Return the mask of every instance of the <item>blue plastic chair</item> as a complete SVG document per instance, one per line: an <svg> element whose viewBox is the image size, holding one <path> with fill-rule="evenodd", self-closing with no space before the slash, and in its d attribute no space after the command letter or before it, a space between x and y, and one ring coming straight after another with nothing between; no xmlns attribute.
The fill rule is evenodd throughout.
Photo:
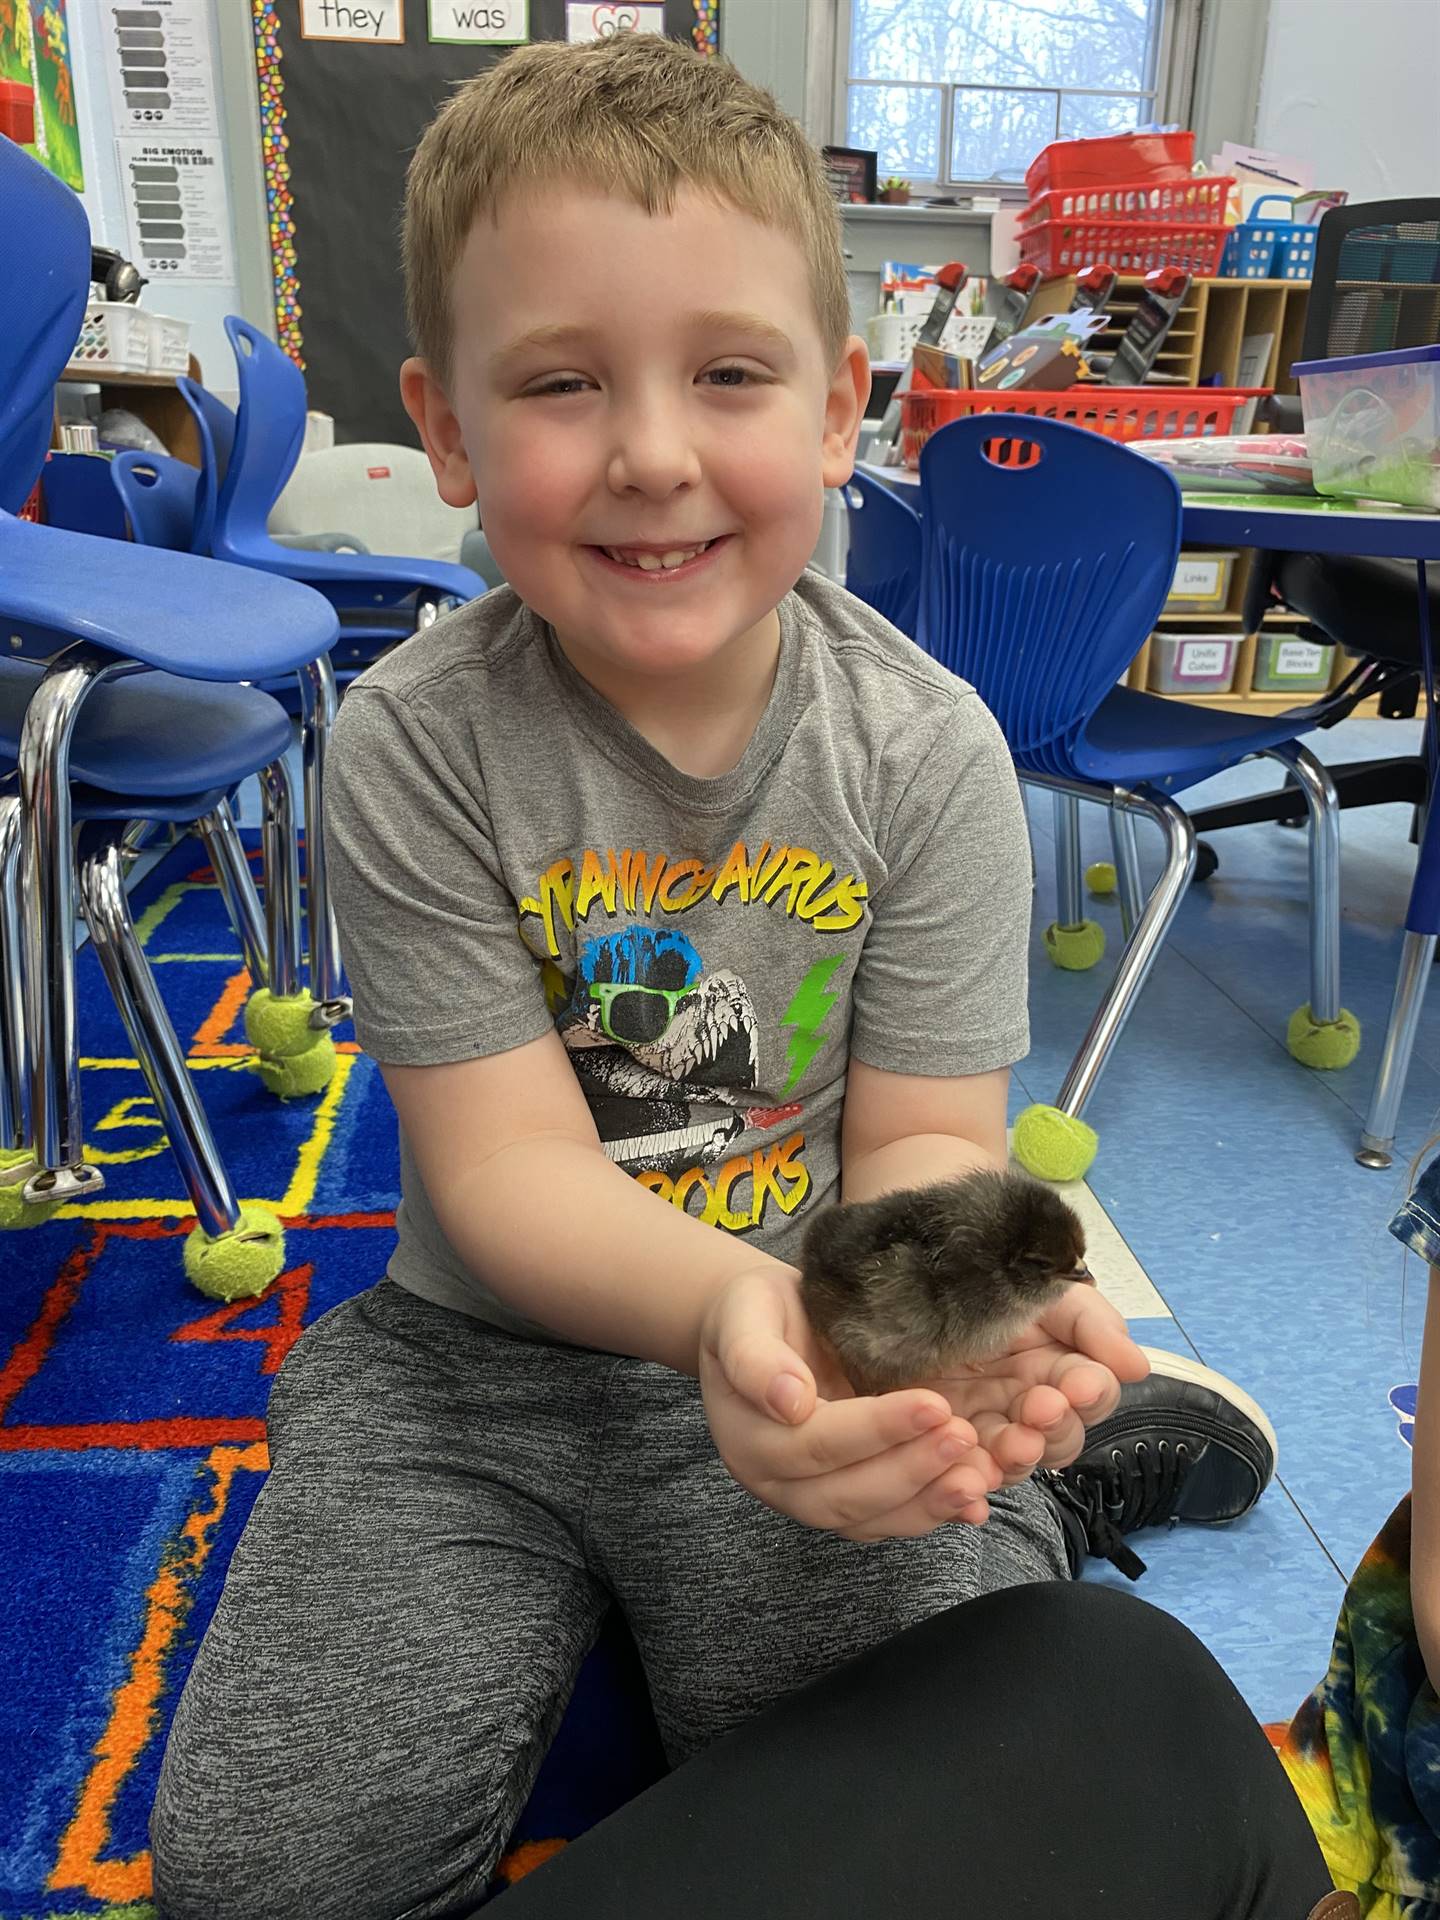
<svg viewBox="0 0 1440 1920"><path fill-rule="evenodd" d="M124 853L157 821L201 824L252 964L319 1049L346 1006L319 1006L295 990L299 935L294 821L284 756L291 732L283 710L246 681L297 670L324 654L337 625L325 599L292 583L193 558L19 521L0 510L0 619L20 646L0 674L0 771L13 760L20 792L0 795L0 966L4 1077L3 1210L10 1223L103 1188L101 1171L84 1160L73 968L76 878L71 822L82 820L79 887L93 935L202 1224L187 1242L187 1268L199 1274L222 1236L232 1257L222 1264L256 1292L284 1263L278 1221L243 1217L184 1069L184 1059L129 923L122 882ZM53 386L77 338L89 285L89 229L76 196L12 144L0 139L0 256L26 259L26 272L0 284L0 500L26 499L41 465L52 419ZM266 788L266 925L227 807L232 787L258 771Z"/></svg>
<svg viewBox="0 0 1440 1920"><path fill-rule="evenodd" d="M908 635L914 637L918 612L922 536L919 516L893 489L857 471L846 485L847 526L846 587Z"/></svg>
<svg viewBox="0 0 1440 1920"><path fill-rule="evenodd" d="M439 561L404 556L326 554L288 548L277 543L267 531L267 518L294 470L303 444L307 402L304 377L289 356L257 328L232 315L224 324L236 359L240 398L232 448L218 488L212 550L216 557L300 580L325 593L339 610L390 608L418 602L474 599L486 590L484 580L466 568Z"/></svg>
<svg viewBox="0 0 1440 1920"><path fill-rule="evenodd" d="M1174 795L1257 754L1280 760L1304 794L1310 815L1310 999L1291 1020L1290 1050L1308 1064L1342 1065L1359 1049L1359 1025L1339 1001L1339 815L1334 788L1322 764L1297 741L1322 709L1313 707L1262 718L1182 703L1116 686L1160 616L1174 573L1181 531L1181 496L1168 471L1094 432L1038 418L990 416L950 424L929 438L920 459L922 542L917 640L927 651L975 686L1000 723L1022 779L1055 792L1060 913L1045 938L1058 965L1092 965L1104 941L1082 915L1077 801L1089 799L1109 807L1128 938L1117 971L1066 1076L1056 1104L1062 1115L1079 1118L1136 1001L1194 870L1196 835ZM1166 838L1166 865L1143 910L1133 823L1137 816L1152 818ZM1024 464L1011 464L1017 444L1035 449Z"/></svg>

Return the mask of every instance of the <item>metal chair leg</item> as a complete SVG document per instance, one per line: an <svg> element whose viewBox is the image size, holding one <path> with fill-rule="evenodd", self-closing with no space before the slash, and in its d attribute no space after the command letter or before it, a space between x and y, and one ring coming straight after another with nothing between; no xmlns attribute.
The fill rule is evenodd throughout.
<svg viewBox="0 0 1440 1920"><path fill-rule="evenodd" d="M328 655L323 655L298 672L302 704L301 736L306 824L306 888L311 990L316 1003L314 1025L332 1026L350 1015L351 1005L343 975L337 927L330 899L323 835L324 762L337 705L334 673Z"/></svg>
<svg viewBox="0 0 1440 1920"><path fill-rule="evenodd" d="M198 820L196 826L206 848L230 924L240 942L251 981L255 987L269 986L270 961L266 924L259 897L229 801L222 801L214 811Z"/></svg>
<svg viewBox="0 0 1440 1920"><path fill-rule="evenodd" d="M1078 926L1084 918L1082 887L1079 815L1079 800L1073 792L1055 791L1056 880L1057 888L1057 924L1064 929Z"/></svg>
<svg viewBox="0 0 1440 1920"><path fill-rule="evenodd" d="M25 1152L30 1146L30 1102L25 1027L20 896L21 810L18 795L0 795L0 1150L13 1154ZM33 1160L0 1171L0 1179L8 1182L27 1177L33 1170Z"/></svg>
<svg viewBox="0 0 1440 1920"><path fill-rule="evenodd" d="M1124 1027L1152 967L1194 871L1196 839L1190 819L1174 801L1156 791L1115 789L1111 803L1145 814L1162 828L1166 844L1165 867L1121 956L1114 978L1070 1066L1055 1105L1065 1114L1079 1118Z"/></svg>
<svg viewBox="0 0 1440 1920"><path fill-rule="evenodd" d="M1341 1013L1340 966L1340 812L1336 788L1326 768L1307 748L1294 744L1269 749L1267 755L1285 766L1303 794L1309 811L1310 891L1310 1007L1315 1022L1327 1025L1338 1020Z"/></svg>
<svg viewBox="0 0 1440 1920"><path fill-rule="evenodd" d="M268 985L274 997L290 999L300 992L301 906L293 779L285 760L271 762L260 772L265 916L268 956Z"/></svg>
<svg viewBox="0 0 1440 1920"><path fill-rule="evenodd" d="M1123 807L1111 806L1108 810L1112 848L1116 870L1123 932L1127 940L1131 937L1143 911L1143 892L1133 814Z"/></svg>
<svg viewBox="0 0 1440 1920"><path fill-rule="evenodd" d="M25 1023L30 1063L31 1117L37 1169L23 1187L28 1204L91 1197L104 1188L102 1172L83 1161L83 1124L75 1014L74 965L75 902L69 772L69 745L80 706L94 686L127 670L127 664L88 646L70 648L54 662L30 698L19 744L22 840L22 913L24 928Z"/></svg>
<svg viewBox="0 0 1440 1920"><path fill-rule="evenodd" d="M232 1231L240 1225L240 1206L186 1067L184 1055L137 938L125 894L120 850L114 840L81 860L77 877L82 907L94 947L154 1101L201 1228L212 1237Z"/></svg>
<svg viewBox="0 0 1440 1920"><path fill-rule="evenodd" d="M1376 1170L1391 1166L1397 1119L1437 943L1437 935L1406 932L1384 1047L1356 1157L1358 1164Z"/></svg>

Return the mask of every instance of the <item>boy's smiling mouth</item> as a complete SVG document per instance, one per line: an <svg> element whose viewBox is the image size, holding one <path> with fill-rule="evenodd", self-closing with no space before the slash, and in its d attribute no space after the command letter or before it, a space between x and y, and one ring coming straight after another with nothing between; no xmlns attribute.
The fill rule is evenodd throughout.
<svg viewBox="0 0 1440 1920"><path fill-rule="evenodd" d="M705 566L732 536L722 535L702 542L664 547L652 544L613 546L586 545L585 551L593 555L610 573L649 583L688 578Z"/></svg>

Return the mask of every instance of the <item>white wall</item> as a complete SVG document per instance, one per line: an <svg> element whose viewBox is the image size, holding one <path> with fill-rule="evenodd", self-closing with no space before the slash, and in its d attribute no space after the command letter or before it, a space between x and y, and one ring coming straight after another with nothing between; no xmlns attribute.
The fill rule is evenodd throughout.
<svg viewBox="0 0 1440 1920"><path fill-rule="evenodd" d="M85 187L82 196L95 242L128 252L127 224L102 37L109 29L110 6L102 0L71 0L68 8ZM191 321L191 349L199 359L206 383L226 398L235 398L234 360L222 329L225 315L244 311L238 284L169 282L144 289L142 305ZM232 137L222 96L220 110L221 137L225 141L227 163L244 143ZM220 5L240 9L244 0L208 0L213 35ZM232 214L231 250L236 248Z"/></svg>
<svg viewBox="0 0 1440 1920"><path fill-rule="evenodd" d="M1435 0L1272 0L1256 127L1256 144L1314 161L1316 187L1348 189L1352 201L1417 195L1440 196L1440 115L1437 111L1437 84L1440 80L1440 4Z"/></svg>

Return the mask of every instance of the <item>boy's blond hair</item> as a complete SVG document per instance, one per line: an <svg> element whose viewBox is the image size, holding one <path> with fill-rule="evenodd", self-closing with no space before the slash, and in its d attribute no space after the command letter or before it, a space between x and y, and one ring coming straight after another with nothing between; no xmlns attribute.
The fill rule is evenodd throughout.
<svg viewBox="0 0 1440 1920"><path fill-rule="evenodd" d="M740 210L794 237L804 254L829 372L837 365L851 324L837 207L817 151L769 93L745 80L732 65L655 35L625 33L587 44L538 42L523 47L458 88L426 131L408 169L403 244L409 324L416 350L444 383L451 363L451 282L468 235L477 218L494 220L506 191L533 183L574 178L625 196L651 214L670 212L677 189L685 183L714 192Z"/></svg>

